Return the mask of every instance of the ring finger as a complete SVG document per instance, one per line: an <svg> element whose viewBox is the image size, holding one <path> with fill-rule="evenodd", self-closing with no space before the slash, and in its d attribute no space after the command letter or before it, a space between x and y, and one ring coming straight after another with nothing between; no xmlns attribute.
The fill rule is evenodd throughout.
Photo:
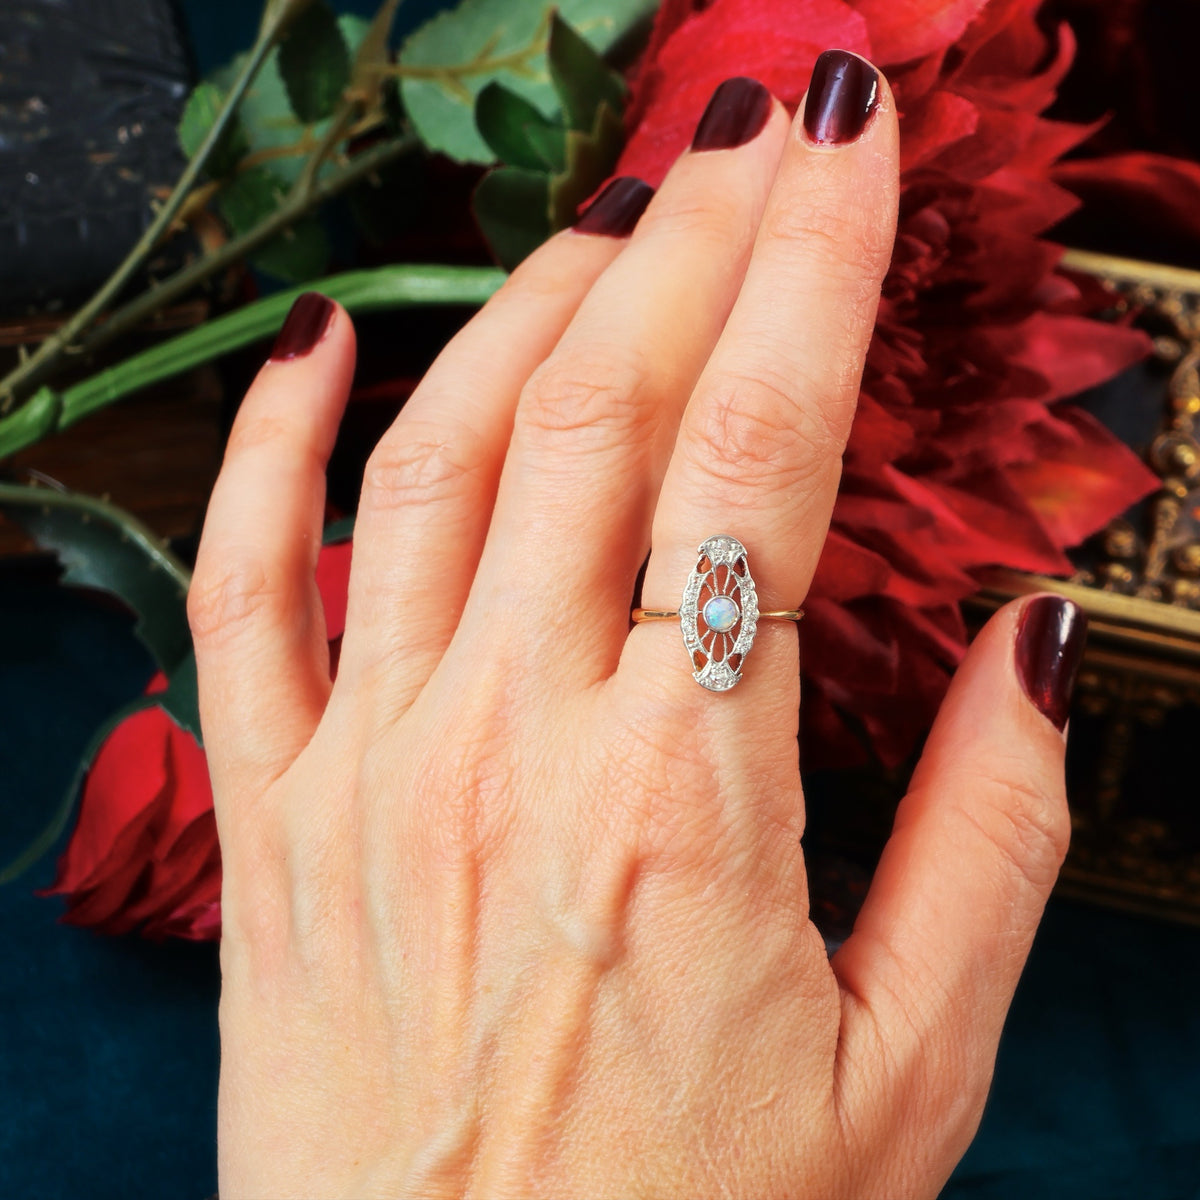
<svg viewBox="0 0 1200 1200"><path fill-rule="evenodd" d="M624 252L595 283L554 351L532 376L521 394L492 524L456 647L468 662L477 661L479 644L527 645L530 627L571 650L543 658L524 676L541 687L548 672L562 673L575 687L610 677L628 631L628 608L635 577L648 549L651 516L682 408L719 334L738 290L787 131L786 114L758 82L737 78L719 87L699 124L691 150L675 163Z"/></svg>
<svg viewBox="0 0 1200 1200"><path fill-rule="evenodd" d="M746 546L762 611L794 609L807 592L828 528L882 282L893 243L898 187L896 110L887 84L869 62L843 51L829 51L818 59L802 113L794 123L737 302L686 408L660 496L643 594L646 606L675 609L702 542L714 534L732 534ZM759 643L734 707L757 724L786 681L796 686L796 635L772 621L758 627ZM706 695L693 681L677 627L664 622L639 626L629 638L629 664L635 686L667 679L698 704ZM706 645L719 658L733 649L733 642L707 636Z"/></svg>

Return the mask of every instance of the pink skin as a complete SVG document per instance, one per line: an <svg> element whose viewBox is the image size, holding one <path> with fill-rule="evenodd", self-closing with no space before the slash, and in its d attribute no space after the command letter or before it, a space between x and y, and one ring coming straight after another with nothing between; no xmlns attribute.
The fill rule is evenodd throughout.
<svg viewBox="0 0 1200 1200"><path fill-rule="evenodd" d="M778 104L751 141L682 156L629 239L567 231L541 248L443 353L373 456L365 476L339 676L330 682L322 615L312 578L322 509L323 472L353 372L354 332L341 309L307 356L266 364L242 406L210 508L190 603L224 863L219 1151L221 1196L565 1196L934 1197L969 1141L982 1109L1001 1025L1067 839L1062 734L1031 704L1014 668L1017 607L1001 610L976 642L949 695L856 932L831 963L808 917L796 735L799 696L796 628L764 622L737 689L719 696L697 687L674 624L628 625L633 579L652 542L645 603L673 607L704 537L729 531L747 544L765 610L801 602L820 554L894 226L897 187L895 103L881 82L879 106L856 141L816 146Z"/></svg>

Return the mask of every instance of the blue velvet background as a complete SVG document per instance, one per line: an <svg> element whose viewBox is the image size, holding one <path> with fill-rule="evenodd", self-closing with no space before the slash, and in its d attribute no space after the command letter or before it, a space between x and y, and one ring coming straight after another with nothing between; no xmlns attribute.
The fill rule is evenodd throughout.
<svg viewBox="0 0 1200 1200"><path fill-rule="evenodd" d="M103 938L56 923L59 903L31 895L53 877L53 855L18 883L0 890L0 935L5 942L0 981L0 1198L135 1200L164 1197L200 1200L215 1191L216 1005L219 987L216 948ZM1057 902L1051 904L1004 1035L992 1097L979 1136L943 1195L971 1200L1191 1200L1200 1194L1200 933ZM139 692L151 669L124 616L80 595L0 577L0 800L3 810L0 862L27 839L54 805L94 729L118 704ZM201 69L223 61L248 42L258 6L248 0L189 0L185 4ZM440 0L407 0L400 21L412 25L440 6ZM339 6L373 12L374 0Z"/></svg>

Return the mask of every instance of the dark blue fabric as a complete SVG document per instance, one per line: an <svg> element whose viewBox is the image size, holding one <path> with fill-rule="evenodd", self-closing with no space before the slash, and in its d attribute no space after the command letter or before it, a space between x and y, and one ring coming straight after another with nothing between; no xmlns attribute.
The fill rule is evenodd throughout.
<svg viewBox="0 0 1200 1200"><path fill-rule="evenodd" d="M133 938L111 939L59 924L62 902L33 895L54 879L55 853L0 893L0 1196L44 1200L149 1200L168 1196L199 1200L215 1190L218 964L215 946L150 945ZM129 617L73 592L51 586L30 586L8 580L0 584L0 861L9 861L45 823L71 779L76 763L98 725L121 704L141 692L152 664L133 636Z"/></svg>
<svg viewBox="0 0 1200 1200"><path fill-rule="evenodd" d="M1002 1042L992 1094L980 1133L944 1194L948 1200L1065 1200L1191 1200L1200 1194L1200 932L1059 901L1051 903L1015 1001Z"/></svg>
<svg viewBox="0 0 1200 1200"><path fill-rule="evenodd" d="M4 940L0 990L0 1196L63 1200L202 1199L215 1188L215 1138L217 958L214 947L159 946L97 936L55 923L60 902L31 895L54 875L51 856L25 880L0 890L0 935ZM993 1094L978 1137L944 1195L955 1200L1197 1200L1200 1188L1200 932L1055 901L1042 927L1001 1046ZM95 724L140 689L150 669L125 617L88 599L53 587L0 586L0 790L6 858L53 806Z"/></svg>

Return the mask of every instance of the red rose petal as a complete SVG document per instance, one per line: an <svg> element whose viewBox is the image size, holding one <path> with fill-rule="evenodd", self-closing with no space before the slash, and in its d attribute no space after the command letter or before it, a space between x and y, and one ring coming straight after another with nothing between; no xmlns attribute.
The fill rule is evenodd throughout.
<svg viewBox="0 0 1200 1200"><path fill-rule="evenodd" d="M133 713L118 725L102 745L87 775L75 830L59 861L56 880L46 894L63 894L90 887L117 864L137 857L139 844L153 840L152 824L166 819L165 801L169 777L167 731L170 719L156 706Z"/></svg>
<svg viewBox="0 0 1200 1200"><path fill-rule="evenodd" d="M352 542L347 540L336 544L322 546L318 558L315 575L324 610L328 640L332 641L341 637L344 631L347 607L349 574L352 551Z"/></svg>
<svg viewBox="0 0 1200 1200"><path fill-rule="evenodd" d="M977 14L985 7L987 0L854 0L854 7L866 21L875 50L876 60L881 66L902 63L943 50L960 37Z"/></svg>
<svg viewBox="0 0 1200 1200"><path fill-rule="evenodd" d="M615 173L637 175L657 187L676 158L689 146L697 123L716 87L731 76L748 75L759 80L784 102L796 104L805 91L817 55L834 46L870 56L865 21L841 0L727 0L719 0L677 25L650 66L641 73L630 114L630 137Z"/></svg>

